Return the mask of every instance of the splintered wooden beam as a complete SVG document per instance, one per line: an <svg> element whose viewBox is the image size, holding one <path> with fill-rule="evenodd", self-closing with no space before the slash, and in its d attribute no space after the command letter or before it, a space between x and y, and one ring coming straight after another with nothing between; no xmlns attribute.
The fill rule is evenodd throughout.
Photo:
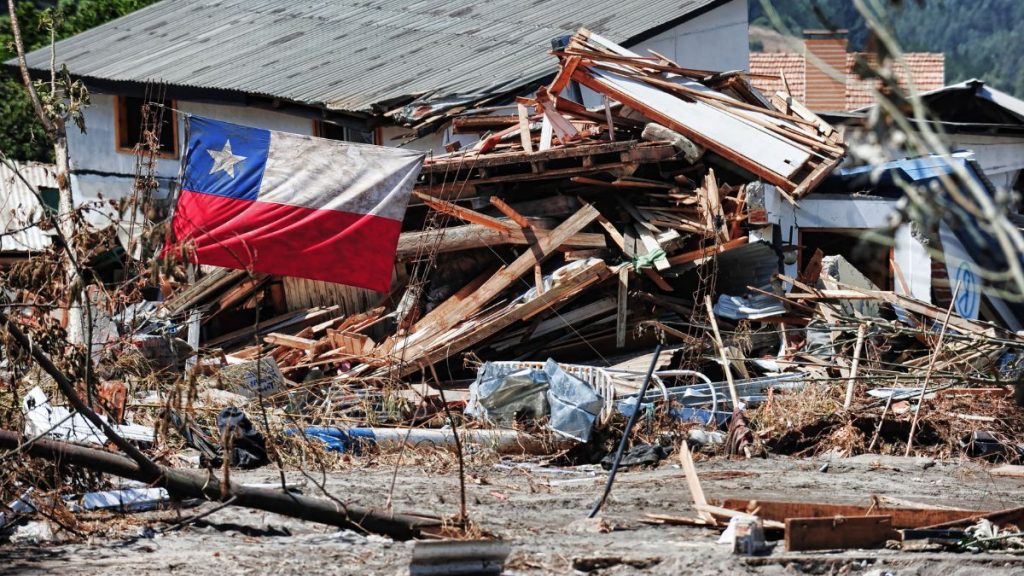
<svg viewBox="0 0 1024 576"><path fill-rule="evenodd" d="M468 222L481 225L495 230L501 232L509 232L512 228L507 224L500 220L444 200L438 199L421 192L415 191L412 193L429 207L434 210Z"/></svg>
<svg viewBox="0 0 1024 576"><path fill-rule="evenodd" d="M829 550L838 549L868 549L882 547L889 539L899 539L899 535L892 527L892 515L874 515L870 516L850 517L841 516L820 518L790 518L785 520L785 551Z"/></svg>
<svg viewBox="0 0 1024 576"><path fill-rule="evenodd" d="M532 228L533 227L529 220L497 196L491 196L488 201L497 209L523 229Z"/></svg>
<svg viewBox="0 0 1024 576"><path fill-rule="evenodd" d="M749 243L748 237L741 237L717 246L704 248L678 254L668 258L669 263L673 266L694 262L729 250Z"/></svg>

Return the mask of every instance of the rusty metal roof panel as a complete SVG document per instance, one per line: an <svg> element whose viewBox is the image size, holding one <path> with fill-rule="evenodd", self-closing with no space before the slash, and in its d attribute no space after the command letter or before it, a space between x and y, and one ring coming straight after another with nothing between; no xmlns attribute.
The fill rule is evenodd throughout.
<svg viewBox="0 0 1024 576"><path fill-rule="evenodd" d="M58 58L75 76L110 81L137 82L158 81L171 85L261 95L348 112L372 112L375 104L405 101L428 93L442 98L489 95L515 89L554 72L557 64L547 53L552 38L571 33L583 26L621 43L638 40L725 3L729 0L596 0L571 4L542 0L411 0L339 0L328 2L281 0L166 0L57 43ZM28 55L30 67L48 69L49 49L40 49Z"/></svg>

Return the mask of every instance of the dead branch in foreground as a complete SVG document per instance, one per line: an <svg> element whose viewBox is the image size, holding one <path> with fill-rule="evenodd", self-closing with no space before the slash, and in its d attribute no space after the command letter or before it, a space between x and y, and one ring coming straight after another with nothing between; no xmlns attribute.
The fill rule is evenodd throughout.
<svg viewBox="0 0 1024 576"><path fill-rule="evenodd" d="M230 481L223 492L221 480L212 473L205 474L159 466L160 476L153 484L164 488L173 496L179 498L199 498L223 502L233 499L234 505L266 511L300 519L359 531L386 535L397 540L406 540L421 536L424 529L442 526L439 518L379 512L355 506L344 505L339 502L270 489L246 487ZM68 465L85 467L96 471L145 482L151 481L149 475L133 460L107 451L85 447L69 443L40 438L27 445L22 435L16 431L0 430L0 448L21 449L29 456Z"/></svg>

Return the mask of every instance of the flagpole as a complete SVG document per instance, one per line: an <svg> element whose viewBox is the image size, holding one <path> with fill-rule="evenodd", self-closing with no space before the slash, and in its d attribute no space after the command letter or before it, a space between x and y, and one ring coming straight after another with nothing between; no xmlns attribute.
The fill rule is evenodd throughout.
<svg viewBox="0 0 1024 576"><path fill-rule="evenodd" d="M176 185L172 191L171 208L167 222L167 227L165 235L165 246L170 246L173 229L174 216L177 209L177 204L183 184L184 176L189 149L190 137L190 122L191 114L183 113L183 136L182 153L180 157L179 170ZM193 308L189 313L187 324L187 333L186 340L188 344L195 352L188 357L185 362L185 371L187 375L197 363L201 320L201 314L197 308ZM187 282L192 286L196 281L196 265L190 261L186 261Z"/></svg>

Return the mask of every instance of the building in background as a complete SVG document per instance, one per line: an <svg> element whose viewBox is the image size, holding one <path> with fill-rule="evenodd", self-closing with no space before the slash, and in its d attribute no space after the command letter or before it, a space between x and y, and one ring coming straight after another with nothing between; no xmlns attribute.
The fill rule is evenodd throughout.
<svg viewBox="0 0 1024 576"><path fill-rule="evenodd" d="M843 111L859 109L872 104L872 82L861 79L854 71L857 58L870 58L867 54L852 53L847 51L846 31L806 30L803 35L804 52L752 52L748 58L752 84L764 93L770 95L780 91L788 94L814 111ZM895 69L900 84L905 86L910 78L920 93L944 87L945 56L941 53L906 53L904 65L897 65Z"/></svg>

